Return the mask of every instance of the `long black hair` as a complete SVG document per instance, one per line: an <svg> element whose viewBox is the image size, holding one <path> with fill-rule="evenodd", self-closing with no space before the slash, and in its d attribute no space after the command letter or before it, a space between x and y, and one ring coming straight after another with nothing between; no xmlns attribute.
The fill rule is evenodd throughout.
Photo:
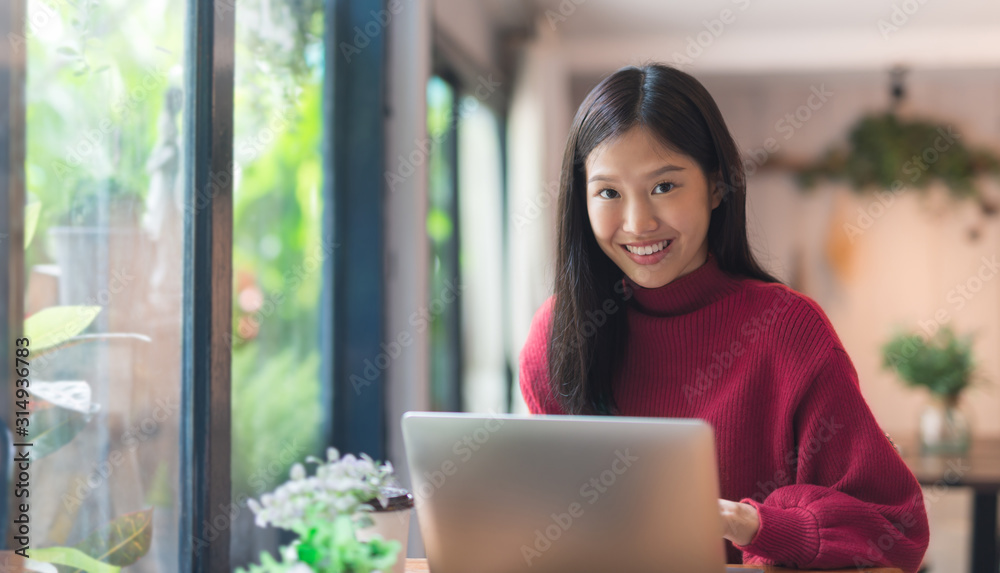
<svg viewBox="0 0 1000 573"><path fill-rule="evenodd" d="M723 200L711 215L708 233L708 247L722 271L770 282L781 282L763 269L752 255L747 236L745 204L746 198L745 174L739 152L718 108L708 91L693 77L668 65L656 64L623 67L599 83L584 100L574 118L563 159L558 205L559 212L557 260L554 294L555 298L548 344L548 370L553 396L567 414L617 414L611 384L626 348L627 334L626 312L618 310L627 297L622 286L623 271L601 250L590 227L586 202L585 161L593 149L606 140L620 136L634 126L642 126L671 149L691 157L703 170L707 181L721 189Z"/></svg>

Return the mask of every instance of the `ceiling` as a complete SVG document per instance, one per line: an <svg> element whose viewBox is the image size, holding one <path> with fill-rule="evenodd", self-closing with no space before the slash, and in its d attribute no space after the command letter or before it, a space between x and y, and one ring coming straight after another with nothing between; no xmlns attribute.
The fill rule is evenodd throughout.
<svg viewBox="0 0 1000 573"><path fill-rule="evenodd" d="M868 29L878 34L878 21L882 19L890 23L896 5L902 15L895 16L904 28L931 29L954 27L1000 26L1000 3L996 0L840 0L712 0L700 2L687 2L656 0L481 0L496 22L509 26L520 26L533 14L565 14L565 21L556 17L557 26L564 35L573 36L596 34L628 35L638 33L691 33L704 29L704 21L719 18L721 11L728 8L734 12L735 25L746 31L767 32L801 30Z"/></svg>
<svg viewBox="0 0 1000 573"><path fill-rule="evenodd" d="M941 68L966 67L1000 67L1000 0L743 0L673 1L639 0L478 0L496 30L527 29L534 20L559 40L573 67L599 71L624 59L651 58L665 60L694 53L697 66L706 70L745 71L833 68L883 68L894 64Z"/></svg>

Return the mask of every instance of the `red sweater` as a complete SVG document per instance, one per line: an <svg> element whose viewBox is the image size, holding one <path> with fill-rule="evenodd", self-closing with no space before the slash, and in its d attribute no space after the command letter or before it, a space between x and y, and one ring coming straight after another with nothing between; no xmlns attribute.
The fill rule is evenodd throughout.
<svg viewBox="0 0 1000 573"><path fill-rule="evenodd" d="M929 541L927 517L919 485L877 423L860 392L857 372L827 316L813 300L786 287L724 273L711 254L704 265L660 288L646 289L625 278L629 340L622 367L614 379L614 395L621 415L704 419L714 427L722 498L753 504L759 512L760 530L749 545L739 547L726 541L729 562L746 562L806 568L828 568L891 565L910 573L918 569ZM537 312L520 356L520 385L530 413L564 414L549 391L546 351L553 301L551 296Z"/></svg>

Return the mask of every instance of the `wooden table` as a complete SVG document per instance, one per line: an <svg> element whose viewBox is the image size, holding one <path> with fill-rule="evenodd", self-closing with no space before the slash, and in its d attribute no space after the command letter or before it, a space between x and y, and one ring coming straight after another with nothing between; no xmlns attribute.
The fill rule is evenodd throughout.
<svg viewBox="0 0 1000 573"><path fill-rule="evenodd" d="M909 439L894 439L902 450L904 460L921 485L925 487L925 499L931 504L940 494L940 490L949 487L969 487L973 489L971 563L972 572L997 572L1000 561L998 557L998 494L1000 490L1000 438L975 438L967 455L962 457L950 456L921 456L916 440Z"/></svg>
<svg viewBox="0 0 1000 573"><path fill-rule="evenodd" d="M859 569L832 570L823 570L823 573L902 573L901 570L894 568L881 568ZM429 573L429 569L427 565L426 559L406 559L406 573ZM797 573L797 570L757 565L730 565L729 567L739 568L762 569L768 573Z"/></svg>

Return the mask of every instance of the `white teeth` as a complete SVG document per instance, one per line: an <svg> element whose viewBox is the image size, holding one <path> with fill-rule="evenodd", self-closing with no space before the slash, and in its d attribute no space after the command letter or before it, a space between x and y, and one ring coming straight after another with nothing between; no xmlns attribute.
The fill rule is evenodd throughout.
<svg viewBox="0 0 1000 573"><path fill-rule="evenodd" d="M649 255L655 252L657 252L665 248L669 244L670 240L665 240L657 244L643 247L635 247L628 245L625 246L631 253L642 255Z"/></svg>

